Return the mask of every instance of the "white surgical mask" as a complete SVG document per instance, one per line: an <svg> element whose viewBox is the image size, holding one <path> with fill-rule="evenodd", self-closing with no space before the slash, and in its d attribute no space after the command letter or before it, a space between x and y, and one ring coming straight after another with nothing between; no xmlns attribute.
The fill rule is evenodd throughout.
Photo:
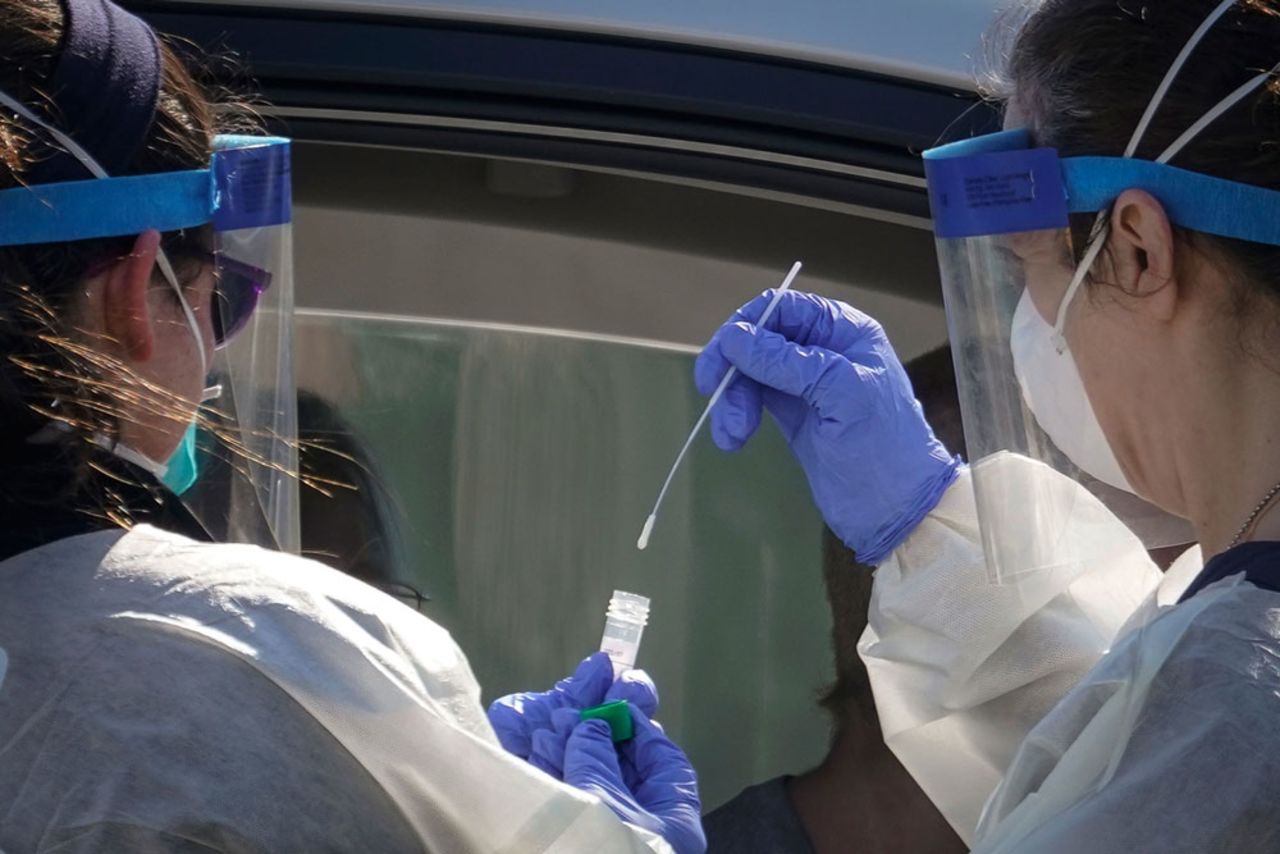
<svg viewBox="0 0 1280 854"><path fill-rule="evenodd" d="M1097 418L1070 350L1056 346L1054 326L1048 323L1037 310L1028 292L1024 290L1014 314L1010 342L1015 373L1025 402L1041 428L1061 451L1082 471L1113 487L1132 493L1133 489L1125 477Z"/></svg>

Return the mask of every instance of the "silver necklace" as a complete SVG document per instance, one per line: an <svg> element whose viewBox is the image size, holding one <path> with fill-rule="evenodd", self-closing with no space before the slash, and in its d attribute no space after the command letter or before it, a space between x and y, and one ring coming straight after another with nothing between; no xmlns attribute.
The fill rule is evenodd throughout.
<svg viewBox="0 0 1280 854"><path fill-rule="evenodd" d="M1233 548L1241 543L1243 538L1249 530L1280 492L1280 482L1272 487L1258 504L1238 531L1228 548Z"/></svg>

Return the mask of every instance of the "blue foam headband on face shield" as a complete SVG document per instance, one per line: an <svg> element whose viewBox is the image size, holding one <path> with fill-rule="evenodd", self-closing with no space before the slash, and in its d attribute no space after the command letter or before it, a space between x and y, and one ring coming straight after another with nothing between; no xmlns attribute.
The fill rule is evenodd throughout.
<svg viewBox="0 0 1280 854"><path fill-rule="evenodd" d="M215 142L215 152L209 169L40 184L0 191L0 246L52 243L85 239L135 235L151 229L167 232L212 223L217 231L280 225L291 221L291 183L288 139L272 137L219 136Z"/></svg>
<svg viewBox="0 0 1280 854"><path fill-rule="evenodd" d="M1080 157L1060 159L1055 149L1034 147L1028 130L1012 130L954 143L924 153L936 235L941 238L966 238L1069 227L1069 215L1104 211L1127 189L1145 190L1160 201L1171 221L1183 228L1227 238L1280 246L1280 192L1218 178L1152 161L1115 157Z"/></svg>

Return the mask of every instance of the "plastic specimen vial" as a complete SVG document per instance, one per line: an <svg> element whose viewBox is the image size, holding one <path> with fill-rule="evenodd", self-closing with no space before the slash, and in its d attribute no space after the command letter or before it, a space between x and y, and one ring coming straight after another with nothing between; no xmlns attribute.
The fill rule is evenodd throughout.
<svg viewBox="0 0 1280 854"><path fill-rule="evenodd" d="M612 661L615 678L624 672L634 668L643 633L649 617L650 599L641 595L615 590L609 604L600 649L608 655Z"/></svg>

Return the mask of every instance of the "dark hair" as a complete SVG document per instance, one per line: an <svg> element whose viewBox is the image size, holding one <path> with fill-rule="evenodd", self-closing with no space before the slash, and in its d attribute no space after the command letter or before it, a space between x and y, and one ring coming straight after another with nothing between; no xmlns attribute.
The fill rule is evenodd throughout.
<svg viewBox="0 0 1280 854"><path fill-rule="evenodd" d="M28 438L48 422L53 407L61 419L89 433L114 434L119 401L124 394L157 396L156 407L165 410L165 393L133 380L121 366L79 341L67 317L78 286L95 265L127 255L135 238L123 237L38 245L0 247L0 462L9 470L24 465ZM208 163L215 133L250 127L245 110L229 109L193 78L172 47L161 41L162 79L155 115L144 145L126 171L126 175L202 168ZM25 0L0 4L0 88L23 103L38 105L58 120L58 112L44 93L62 50L64 14L59 0ZM56 142L26 121L5 111L0 113L0 190L21 186L34 165L54 155ZM203 228L163 234L162 243L184 281L199 271L191 269L210 239ZM80 478L89 476L87 465L75 467Z"/></svg>
<svg viewBox="0 0 1280 854"><path fill-rule="evenodd" d="M1012 102L1026 119L1038 144L1056 148L1065 156L1122 155L1154 93L1186 43L1221 0L1043 0L1022 9L1019 21L1005 20L1002 37L994 39L1004 67L991 79L991 94ZM1247 80L1280 64L1280 3L1275 0L1241 0L1203 38L1174 83L1137 150L1138 157L1152 160L1207 112ZM1280 190L1280 82L1277 78L1215 122L1173 160L1173 165L1237 182ZM1245 300L1256 294L1280 300L1280 248L1175 229L1181 243L1225 263ZM1082 256L1095 218L1087 216L1073 219L1073 248L1077 261Z"/></svg>
<svg viewBox="0 0 1280 854"><path fill-rule="evenodd" d="M340 413L336 405L315 392L298 389L297 404L300 479L306 488L300 491L301 553L386 590L389 585L404 585L402 575L407 565L403 553L402 511L388 487L367 444Z"/></svg>

